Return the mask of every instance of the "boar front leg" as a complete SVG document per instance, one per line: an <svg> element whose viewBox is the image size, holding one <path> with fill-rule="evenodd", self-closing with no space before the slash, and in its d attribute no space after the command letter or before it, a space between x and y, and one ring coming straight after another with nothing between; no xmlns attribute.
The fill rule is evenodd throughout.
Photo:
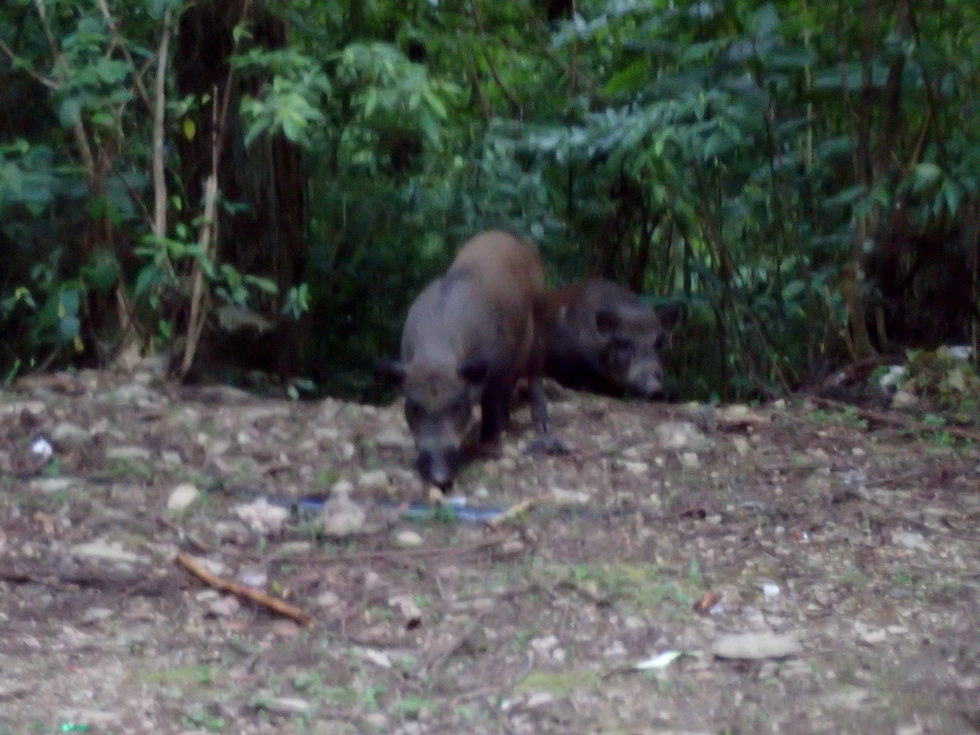
<svg viewBox="0 0 980 735"><path fill-rule="evenodd" d="M531 407L532 417L540 436L531 442L528 447L528 453L543 453L551 455L564 455L569 453L568 447L552 433L547 407L547 402L541 377L536 377L529 380L529 396Z"/></svg>
<svg viewBox="0 0 980 735"><path fill-rule="evenodd" d="M506 381L491 378L485 386L481 400L481 419L480 442L486 444L496 442L508 419L509 407L509 394L510 388Z"/></svg>

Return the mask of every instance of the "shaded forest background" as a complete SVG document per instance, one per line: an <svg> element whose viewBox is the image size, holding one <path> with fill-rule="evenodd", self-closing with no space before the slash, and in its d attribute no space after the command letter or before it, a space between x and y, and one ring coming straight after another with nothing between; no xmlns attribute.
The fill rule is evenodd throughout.
<svg viewBox="0 0 980 735"><path fill-rule="evenodd" d="M847 363L949 342L976 345L980 331L980 109L980 6L966 0L900 0L747 2L742 0L371 0L332 2L7 0L0 12L0 380L64 365L104 365L159 353L176 375L252 381L308 393L375 399L371 362L395 351L404 311L423 283L445 268L458 244L482 228L504 226L538 241L554 285L601 273L659 301L684 305L668 361L675 396L736 399L804 385Z"/></svg>

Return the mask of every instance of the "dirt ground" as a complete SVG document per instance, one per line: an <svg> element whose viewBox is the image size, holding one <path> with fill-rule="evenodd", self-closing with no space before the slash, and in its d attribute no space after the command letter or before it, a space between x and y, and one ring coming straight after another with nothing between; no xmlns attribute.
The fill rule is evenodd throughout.
<svg viewBox="0 0 980 735"><path fill-rule="evenodd" d="M473 462L455 492L486 515L524 500L535 502L493 528L475 521L471 508L431 515L405 503L426 497L410 470L412 448L397 406L382 409L328 401L313 403L261 400L227 388L184 388L150 376L86 372L35 377L0 395L0 735L43 733L768 733L963 733L980 731L980 446L939 433L923 435L799 401L762 406L717 408L624 402L552 389L555 430L573 451L566 457L531 457L522 449L533 436L526 408L518 411L499 458ZM180 550L214 575L298 607L296 619L208 584L176 560Z"/></svg>

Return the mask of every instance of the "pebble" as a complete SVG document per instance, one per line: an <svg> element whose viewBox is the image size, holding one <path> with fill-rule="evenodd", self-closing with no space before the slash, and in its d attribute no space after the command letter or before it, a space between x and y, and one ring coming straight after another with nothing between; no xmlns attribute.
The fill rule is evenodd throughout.
<svg viewBox="0 0 980 735"><path fill-rule="evenodd" d="M180 512L187 508L198 498L200 494L197 488L192 483L180 483L174 487L169 496L166 506L169 511Z"/></svg>
<svg viewBox="0 0 980 735"><path fill-rule="evenodd" d="M414 531L405 529L400 531L395 534L395 542L397 545L405 548L422 546L423 540L421 535Z"/></svg>
<svg viewBox="0 0 980 735"><path fill-rule="evenodd" d="M51 432L51 437L56 443L69 448L82 446L89 441L90 435L88 431L77 425L69 422L62 422L55 427Z"/></svg>
<svg viewBox="0 0 980 735"><path fill-rule="evenodd" d="M305 715L310 713L312 709L311 704L307 701L299 698L289 697L273 697L261 700L259 706L272 713L288 715Z"/></svg>
<svg viewBox="0 0 980 735"><path fill-rule="evenodd" d="M152 456L151 451L145 447L133 446L122 446L118 447L111 447L106 450L105 456L107 460L150 460Z"/></svg>
<svg viewBox="0 0 980 735"><path fill-rule="evenodd" d="M714 641L711 647L712 654L721 658L736 659L754 659L779 658L799 653L802 649L796 637L790 634L780 634L768 632L759 632L755 633L729 634L721 636Z"/></svg>

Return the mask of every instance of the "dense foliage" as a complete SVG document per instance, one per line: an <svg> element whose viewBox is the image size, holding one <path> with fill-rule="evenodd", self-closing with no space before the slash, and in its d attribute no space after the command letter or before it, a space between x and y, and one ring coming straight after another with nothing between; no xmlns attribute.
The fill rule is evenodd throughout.
<svg viewBox="0 0 980 735"><path fill-rule="evenodd" d="M717 0L397 0L191 3L180 0L9 0L0 11L0 365L7 377L51 364L106 362L139 352L166 350L176 373L233 366L292 377L309 376L326 392L368 396L372 359L395 349L401 317L421 284L445 267L459 242L483 227L504 226L528 233L541 245L554 283L604 273L658 300L680 301L686 308L670 353L676 393L693 397L754 395L790 387L846 361L905 346L977 341L980 136L977 119L979 9L967 0L838 2Z"/></svg>

